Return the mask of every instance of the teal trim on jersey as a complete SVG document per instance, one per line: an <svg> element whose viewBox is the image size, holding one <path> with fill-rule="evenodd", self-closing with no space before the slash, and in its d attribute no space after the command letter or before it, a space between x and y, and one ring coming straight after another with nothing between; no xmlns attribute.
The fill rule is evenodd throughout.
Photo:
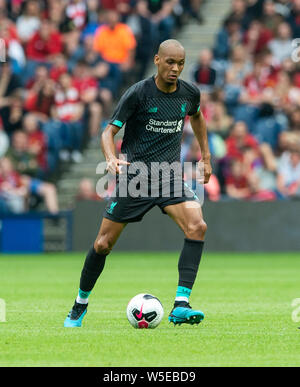
<svg viewBox="0 0 300 387"><path fill-rule="evenodd" d="M187 103L185 103L181 105L181 109L182 113L186 113L186 109Z"/></svg>
<svg viewBox="0 0 300 387"><path fill-rule="evenodd" d="M191 293L191 289L190 289L186 287L178 286L176 294L176 297L185 297L189 298Z"/></svg>
<svg viewBox="0 0 300 387"><path fill-rule="evenodd" d="M156 113L158 111L158 107L152 107L150 108L149 108L148 112L151 113Z"/></svg>
<svg viewBox="0 0 300 387"><path fill-rule="evenodd" d="M197 114L200 110L200 105L197 110Z"/></svg>
<svg viewBox="0 0 300 387"><path fill-rule="evenodd" d="M112 124L121 128L123 125L123 123L122 122L118 120L114 120L112 123Z"/></svg>
<svg viewBox="0 0 300 387"><path fill-rule="evenodd" d="M88 298L91 293L91 291L82 291L80 288L78 294L80 298L84 299Z"/></svg>

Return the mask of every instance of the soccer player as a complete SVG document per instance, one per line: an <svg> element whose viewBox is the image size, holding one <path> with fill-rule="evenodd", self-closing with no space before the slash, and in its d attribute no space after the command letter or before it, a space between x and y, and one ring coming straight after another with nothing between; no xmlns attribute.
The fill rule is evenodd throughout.
<svg viewBox="0 0 300 387"><path fill-rule="evenodd" d="M119 194L121 181L125 168L129 169L136 161L147 167L157 167L157 163L167 162L169 166L175 162L180 162L182 131L185 115L189 115L192 128L200 146L204 169L203 183L207 183L212 173L205 121L200 109L200 93L198 88L192 84L179 79L185 60L185 50L177 40L167 40L162 42L153 60L157 68L157 74L130 87L121 98L110 121L101 136L101 145L107 164L107 170L117 176L117 188L115 194L111 197L105 210L98 235L91 249L87 254L81 274L79 292L74 304L64 323L64 327L80 327L87 310L88 298L104 267L106 259L127 223L141 221L145 213L156 205L173 219L182 230L185 236L183 248L178 262L179 280L174 305L168 319L175 324L187 323L192 324L201 322L205 316L202 311L192 309L189 303L189 299L196 277L202 253L207 226L203 219L201 208L196 195L189 196L181 176L180 185L183 189L181 195L175 185L176 173L170 173L170 190L168 195L161 194L165 182L160 172L158 175L159 195L148 196L149 188L144 190L145 194L139 196L131 195L123 196ZM127 160L116 157L114 141L115 134L126 124L122 145L122 153L127 155ZM141 167L141 175L144 171L145 180L140 180L141 187L146 182L154 183L151 175ZM126 179L129 188L132 179L128 173Z"/></svg>

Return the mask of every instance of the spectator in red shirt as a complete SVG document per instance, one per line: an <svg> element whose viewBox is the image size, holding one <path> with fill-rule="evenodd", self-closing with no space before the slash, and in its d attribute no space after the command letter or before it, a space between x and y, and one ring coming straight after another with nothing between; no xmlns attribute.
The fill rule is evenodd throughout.
<svg viewBox="0 0 300 387"><path fill-rule="evenodd" d="M54 103L55 83L52 79L47 79L41 87L37 88L34 87L32 90L30 90L25 101L24 106L27 111L36 113L41 121L46 121L50 117L51 109Z"/></svg>
<svg viewBox="0 0 300 387"><path fill-rule="evenodd" d="M130 10L130 0L102 0L101 3L102 8L108 10L113 10L117 11L121 13L128 13Z"/></svg>
<svg viewBox="0 0 300 387"><path fill-rule="evenodd" d="M230 135L226 141L227 151L227 155L230 159L234 159L243 160L243 151L246 147L256 149L258 148L258 143L254 136L251 135L248 131L247 125L243 121L239 121L234 124Z"/></svg>
<svg viewBox="0 0 300 387"><path fill-rule="evenodd" d="M240 102L245 104L258 105L262 103L274 103L274 88L278 81L278 68L274 67L272 63L271 64L272 57L269 50L267 50L263 53L255 60L254 65L253 72L246 77L244 81L244 89L240 98Z"/></svg>
<svg viewBox="0 0 300 387"><path fill-rule="evenodd" d="M199 85L199 86L214 87L216 83L216 78L217 74L216 70L211 66L213 57L212 51L208 49L204 49L199 56L199 61L197 65L195 67L192 76L192 81Z"/></svg>
<svg viewBox="0 0 300 387"><path fill-rule="evenodd" d="M83 105L80 100L80 95L79 91L73 84L73 79L71 75L67 73L63 73L59 78L58 87L55 94L55 103L58 116L58 119L65 122L72 122L80 120L82 118L83 110Z"/></svg>
<svg viewBox="0 0 300 387"><path fill-rule="evenodd" d="M40 169L45 172L48 166L47 163L47 141L45 135L39 128L38 122L35 114L29 113L23 118L23 130L27 133L28 145L28 149L30 153L36 156L38 164Z"/></svg>
<svg viewBox="0 0 300 387"><path fill-rule="evenodd" d="M49 71L45 65L39 65L35 71L34 77L28 81L26 87L28 90L24 103L24 107L27 111L36 113L41 121L47 120L50 115L51 108L54 102L54 98L55 84L53 80L49 78Z"/></svg>
<svg viewBox="0 0 300 387"><path fill-rule="evenodd" d="M39 64L35 69L34 73L25 86L26 86L26 89L34 89L35 91L39 91L41 87L49 77L49 71L46 65L44 64Z"/></svg>
<svg viewBox="0 0 300 387"><path fill-rule="evenodd" d="M26 55L28 59L25 73L23 74L24 82L28 81L33 75L37 66L42 63L43 63L50 67L53 60L57 54L62 52L63 49L62 38L61 34L54 28L52 23L44 18L40 26L40 30L36 32L28 42L26 46Z"/></svg>
<svg viewBox="0 0 300 387"><path fill-rule="evenodd" d="M65 55L61 53L61 54L56 55L54 59L53 58L52 66L50 70L50 78L56 82L57 82L60 76L68 71L67 61Z"/></svg>
<svg viewBox="0 0 300 387"><path fill-rule="evenodd" d="M249 198L251 193L250 188L246 174L244 170L244 166L241 160L233 159L230 164L230 170L229 174L226 178L225 185L226 189L226 193L230 198L235 199L245 199Z"/></svg>
<svg viewBox="0 0 300 387"><path fill-rule="evenodd" d="M71 156L73 161L78 163L82 161L81 147L84 131L82 121L84 110L84 105L80 99L80 94L77 88L73 84L74 80L70 74L66 73L60 76L57 89L55 95L55 110L57 119L67 124L70 133L69 144L69 149L67 150L70 155L65 154L62 158L66 159Z"/></svg>
<svg viewBox="0 0 300 387"><path fill-rule="evenodd" d="M263 24L257 20L253 20L255 21L252 21L249 28L246 33L244 37L244 43L246 46L250 55L255 55L261 52L266 47L273 37L273 35L271 31L266 28L265 28Z"/></svg>
<svg viewBox="0 0 300 387"><path fill-rule="evenodd" d="M226 192L229 197L233 199L240 200L263 201L271 201L276 199L275 193L270 190L263 189L258 175L254 171L247 171L245 165L241 161L237 160L232 160L231 163L230 174L227 176L225 184L226 188Z"/></svg>
<svg viewBox="0 0 300 387"><path fill-rule="evenodd" d="M96 78L92 74L92 69L83 61L79 61L74 69L74 73L73 86L78 90L81 102L84 104L85 108L88 112L89 116L89 135L93 138L97 139L101 125L103 111L102 107L101 100L103 101L107 93L103 93L103 98L101 98L101 91L98 90L98 83ZM105 101L107 105L113 101L110 94L110 99Z"/></svg>
<svg viewBox="0 0 300 387"><path fill-rule="evenodd" d="M40 62L52 62L54 56L62 51L62 38L60 33L54 29L52 25L48 20L44 19L41 24L40 30L36 32L33 36L28 42L26 48L26 53L29 60L34 60Z"/></svg>
<svg viewBox="0 0 300 387"><path fill-rule="evenodd" d="M118 65L104 61L100 55L95 51L93 47L94 43L94 37L91 33L84 36L84 37L82 46L77 49L69 58L68 63L68 67L72 72L78 62L83 61L87 64L92 71L93 78L96 78L100 87L101 99L104 103L104 107L107 111L107 115L110 116L111 112L112 98L112 94L116 95L116 94L120 87L121 83L121 73ZM106 95L102 95L105 91Z"/></svg>

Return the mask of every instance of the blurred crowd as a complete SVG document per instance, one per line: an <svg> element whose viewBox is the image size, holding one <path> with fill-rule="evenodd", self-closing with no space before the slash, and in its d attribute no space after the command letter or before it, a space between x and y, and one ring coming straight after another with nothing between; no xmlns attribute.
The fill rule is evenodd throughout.
<svg viewBox="0 0 300 387"><path fill-rule="evenodd" d="M55 214L59 212L55 180L56 172L63 163L81 163L83 149L88 141L98 141L99 130L110 116L113 104L119 97L122 89L145 76L149 62L161 41L172 37L175 31L192 18L202 24L202 18L199 10L202 0L11 0L0 0L0 213L19 213L33 208L43 200L50 213ZM91 182L84 181L79 187L86 197Z"/></svg>
<svg viewBox="0 0 300 387"><path fill-rule="evenodd" d="M300 0L232 0L232 8L217 33L213 47L205 49L200 53L198 63L190 70L190 80L198 85L202 93L201 108L207 123L214 174L205 189L206 196L211 200L244 200L261 201L294 198L300 198ZM185 126L182 161L196 162L201 156L199 146L193 136L188 119ZM193 173L186 177L195 184Z"/></svg>
<svg viewBox="0 0 300 387"><path fill-rule="evenodd" d="M112 107L126 86L145 77L148 66L161 41L173 37L176 30L193 18L202 24L201 0L0 0L0 213L13 212L18 213L32 208L42 200L51 214L59 212L56 188L53 182L55 174L64 163L81 163L83 150L88 141L98 141L99 130L110 116ZM205 190L208 200L270 200L300 197L300 0L232 0L232 9L223 22L215 38L214 46L201 51L198 62L190 69L190 80L199 86L201 93L201 108L206 120L214 173ZM182 162L188 161L196 164L202 155L187 117L185 124L182 147ZM85 178L79 188L78 198L96 198L93 183ZM186 180L197 184L192 171Z"/></svg>

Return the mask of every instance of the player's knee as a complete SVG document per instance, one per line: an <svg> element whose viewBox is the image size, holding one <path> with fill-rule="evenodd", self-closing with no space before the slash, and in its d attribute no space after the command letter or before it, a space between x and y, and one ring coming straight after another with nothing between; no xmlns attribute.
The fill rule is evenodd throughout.
<svg viewBox="0 0 300 387"><path fill-rule="evenodd" d="M203 219L196 222L192 222L188 224L186 233L186 237L190 239L201 240L203 240L207 230L207 224L205 223Z"/></svg>
<svg viewBox="0 0 300 387"><path fill-rule="evenodd" d="M102 254L107 255L111 252L113 245L107 237L101 237L95 241L94 247L97 254Z"/></svg>

